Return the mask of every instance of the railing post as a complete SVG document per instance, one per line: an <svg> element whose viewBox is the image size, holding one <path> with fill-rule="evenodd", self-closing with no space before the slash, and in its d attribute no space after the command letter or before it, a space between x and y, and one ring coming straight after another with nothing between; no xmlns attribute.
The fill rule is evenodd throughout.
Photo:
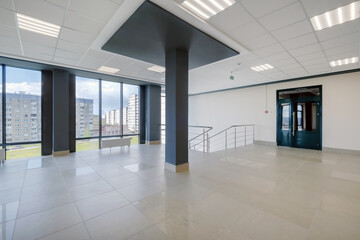
<svg viewBox="0 0 360 240"><path fill-rule="evenodd" d="M205 129L203 129L203 152L205 152Z"/></svg>
<svg viewBox="0 0 360 240"><path fill-rule="evenodd" d="M235 150L236 148L236 126L234 129L234 136L235 134L234 142Z"/></svg>
<svg viewBox="0 0 360 240"><path fill-rule="evenodd" d="M225 148L227 151L227 131L225 131Z"/></svg>
<svg viewBox="0 0 360 240"><path fill-rule="evenodd" d="M208 133L207 134L207 152L211 151L210 150L210 143Z"/></svg>
<svg viewBox="0 0 360 240"><path fill-rule="evenodd" d="M245 137L244 135L245 139L245 147L246 145L246 136L247 138L246 133L247 135L246 130L246 125L245 127Z"/></svg>

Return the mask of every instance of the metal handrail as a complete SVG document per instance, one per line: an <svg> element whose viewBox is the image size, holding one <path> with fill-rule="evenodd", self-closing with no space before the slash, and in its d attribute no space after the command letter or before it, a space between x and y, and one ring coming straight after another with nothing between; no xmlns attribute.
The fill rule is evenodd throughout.
<svg viewBox="0 0 360 240"><path fill-rule="evenodd" d="M207 148L206 152L210 152L210 140L219 135L223 133L225 133L225 149L227 149L227 145L228 135L227 131L230 129L235 128L235 132L233 133L229 133L229 135L234 134L235 136L233 139L235 140L234 142L234 146L236 150L237 136L236 138L236 128L239 127L245 127L245 136L244 134L245 140L244 138L245 145L246 147L246 135L247 137L246 131L246 127L253 127L253 140L255 139L254 135L255 133L255 129L254 131L255 124L246 124L244 125L233 125L205 139L203 139L203 141L197 143L192 146L195 149L196 146L201 144L205 145L205 140L206 142Z"/></svg>
<svg viewBox="0 0 360 240"><path fill-rule="evenodd" d="M207 133L213 129L212 127L208 126L191 126L191 125L187 127L189 127L200 128L205 129L207 128L208 130L202 132L204 133L201 133L189 140L188 141L189 143L193 140L205 134L206 133Z"/></svg>
<svg viewBox="0 0 360 240"><path fill-rule="evenodd" d="M255 126L255 124L247 124L245 125L233 125L219 132L214 135L209 137L209 140L214 137L224 132L225 132L230 129L236 127L244 127L251 126Z"/></svg>

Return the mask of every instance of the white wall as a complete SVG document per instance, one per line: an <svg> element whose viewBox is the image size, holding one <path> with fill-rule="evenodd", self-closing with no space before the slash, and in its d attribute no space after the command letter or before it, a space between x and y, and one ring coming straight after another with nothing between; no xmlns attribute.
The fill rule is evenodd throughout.
<svg viewBox="0 0 360 240"><path fill-rule="evenodd" d="M207 94L191 96L189 100L189 124L194 125L205 125L214 127L213 134L233 124L256 124L255 131L255 139L263 141L276 142L276 90L283 89L316 85L322 85L323 91L323 116L323 129L322 133L323 147L356 150L360 150L360 73L347 73L349 74L336 75L327 77L288 82L263 86L240 89ZM266 108L270 113L265 114Z"/></svg>

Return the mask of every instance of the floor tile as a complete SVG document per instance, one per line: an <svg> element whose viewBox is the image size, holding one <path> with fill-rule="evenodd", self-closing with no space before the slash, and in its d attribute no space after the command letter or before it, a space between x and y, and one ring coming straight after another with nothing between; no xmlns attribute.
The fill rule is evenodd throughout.
<svg viewBox="0 0 360 240"><path fill-rule="evenodd" d="M81 222L82 220L74 204L68 204L55 208L38 213L22 218L16 219L16 226L14 232L13 240L21 240L25 239L30 240L40 238L71 226Z"/></svg>

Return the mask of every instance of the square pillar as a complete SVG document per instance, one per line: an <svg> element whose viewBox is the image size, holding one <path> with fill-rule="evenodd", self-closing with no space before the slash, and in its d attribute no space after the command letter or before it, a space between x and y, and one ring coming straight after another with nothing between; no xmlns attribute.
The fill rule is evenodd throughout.
<svg viewBox="0 0 360 240"><path fill-rule="evenodd" d="M165 168L173 172L186 171L189 169L188 156L188 68L188 51L181 49L171 49L166 51L165 63L166 67L166 133Z"/></svg>
<svg viewBox="0 0 360 240"><path fill-rule="evenodd" d="M152 85L148 85L146 86L145 95L146 96L145 100L146 130L146 143L149 144L161 144L161 134L160 129L161 125L161 87L159 86Z"/></svg>

